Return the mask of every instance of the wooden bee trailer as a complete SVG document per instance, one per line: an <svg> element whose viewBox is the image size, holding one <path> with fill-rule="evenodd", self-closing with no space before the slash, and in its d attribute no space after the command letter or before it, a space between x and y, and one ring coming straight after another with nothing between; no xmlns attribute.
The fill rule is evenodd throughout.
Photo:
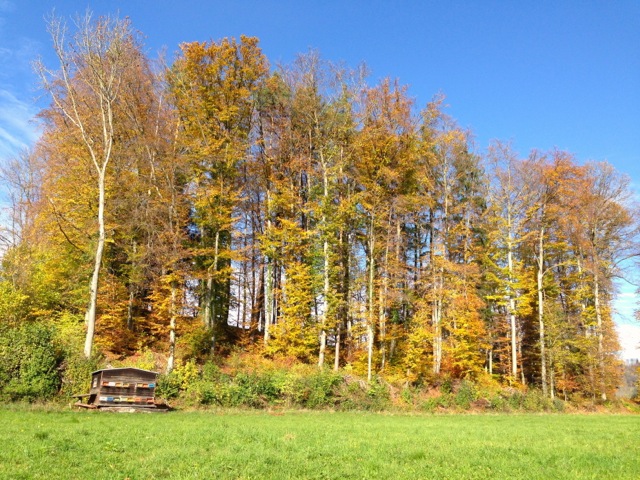
<svg viewBox="0 0 640 480"><path fill-rule="evenodd" d="M82 407L89 408L121 407L146 408L156 408L155 397L155 391L158 373L136 368L112 368L93 372L92 377L90 393L79 397L87 398L86 405L80 401L75 405Z"/></svg>

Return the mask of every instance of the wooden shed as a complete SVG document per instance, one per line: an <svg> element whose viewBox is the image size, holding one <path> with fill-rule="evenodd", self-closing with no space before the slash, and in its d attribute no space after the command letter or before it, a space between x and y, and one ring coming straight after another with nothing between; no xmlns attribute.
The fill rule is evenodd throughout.
<svg viewBox="0 0 640 480"><path fill-rule="evenodd" d="M77 405L90 408L117 407L156 408L155 397L155 391L158 373L141 369L129 367L125 368L116 368L99 370L92 373L90 394L78 396L87 398L86 405L78 401Z"/></svg>

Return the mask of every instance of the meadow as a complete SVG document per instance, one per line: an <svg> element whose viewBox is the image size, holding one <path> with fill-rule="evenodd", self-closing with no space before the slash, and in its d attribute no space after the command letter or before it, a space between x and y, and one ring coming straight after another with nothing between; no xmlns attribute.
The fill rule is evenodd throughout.
<svg viewBox="0 0 640 480"><path fill-rule="evenodd" d="M551 415L547 414L423 415L332 412L198 411L158 414L130 414L3 406L0 410L0 478L5 479L291 479L362 479L385 478L408 479L537 479L640 479L640 415Z"/></svg>

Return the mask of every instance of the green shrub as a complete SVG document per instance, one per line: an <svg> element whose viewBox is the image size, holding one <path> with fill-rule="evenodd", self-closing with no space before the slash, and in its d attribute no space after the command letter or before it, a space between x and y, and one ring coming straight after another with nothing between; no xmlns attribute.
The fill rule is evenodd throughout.
<svg viewBox="0 0 640 480"><path fill-rule="evenodd" d="M565 408L565 402L558 398L554 398L552 404L554 410L559 412L563 412Z"/></svg>
<svg viewBox="0 0 640 480"><path fill-rule="evenodd" d="M454 398L453 394L449 393L446 393L436 398L438 399L437 400L438 407L445 408L450 408L454 403Z"/></svg>
<svg viewBox="0 0 640 480"><path fill-rule="evenodd" d="M514 392L506 393L506 398L505 398L507 406L511 410L521 410L524 406L525 395L519 391L512 391Z"/></svg>
<svg viewBox="0 0 640 480"><path fill-rule="evenodd" d="M507 412L511 410L508 403L505 398L500 395L493 395L488 399L489 401L490 408L496 411L503 412Z"/></svg>
<svg viewBox="0 0 640 480"><path fill-rule="evenodd" d="M421 403L420 408L425 411L430 413L435 411L438 407L438 398L436 397L430 397L425 400Z"/></svg>
<svg viewBox="0 0 640 480"><path fill-rule="evenodd" d="M302 407L313 409L334 406L336 402L335 388L342 382L342 377L334 372L320 370L315 373L301 378L300 386L302 395L297 399Z"/></svg>
<svg viewBox="0 0 640 480"><path fill-rule="evenodd" d="M185 363L178 363L174 369L170 373L158 375L158 384L156 390L156 395L161 398L170 399L178 398L184 392L191 390L190 396L193 396L194 389L191 387L201 380L201 374L194 360L190 360Z"/></svg>
<svg viewBox="0 0 640 480"><path fill-rule="evenodd" d="M87 360L83 353L85 335L83 318L79 315L75 315L68 312L62 312L55 322L54 342L63 359L61 366L62 374L61 394L68 399L75 395L88 393L91 385L91 373L99 369L102 358L98 355Z"/></svg>
<svg viewBox="0 0 640 480"><path fill-rule="evenodd" d="M179 341L180 352L183 352L183 358L189 360L200 360L200 361L209 357L211 353L211 345L213 333L211 330L203 326L202 326L182 336Z"/></svg>
<svg viewBox="0 0 640 480"><path fill-rule="evenodd" d="M250 386L254 393L266 403L272 403L279 399L282 392L281 391L278 380L278 374L275 372L262 372L258 373L255 373L247 378L247 386Z"/></svg>
<svg viewBox="0 0 640 480"><path fill-rule="evenodd" d="M546 411L551 409L552 403L550 399L544 396L540 390L535 389L531 389L525 394L522 404L522 408L529 412L537 412Z"/></svg>
<svg viewBox="0 0 640 480"><path fill-rule="evenodd" d="M447 394L452 393L453 389L453 383L451 379L449 378L445 378L442 382L440 386L440 390L443 394Z"/></svg>
<svg viewBox="0 0 640 480"><path fill-rule="evenodd" d="M367 393L368 402L365 406L367 410L380 411L386 409L391 405L390 391L388 385L380 379L376 379L371 385Z"/></svg>
<svg viewBox="0 0 640 480"><path fill-rule="evenodd" d="M445 393L435 397L430 397L425 400L420 406L421 409L428 412L433 412L439 409L447 409L453 406L455 402L455 396L449 393Z"/></svg>
<svg viewBox="0 0 640 480"><path fill-rule="evenodd" d="M229 397L231 402L231 406L239 406L256 407L260 406L259 393L258 376L251 373L240 372L235 377L229 388Z"/></svg>
<svg viewBox="0 0 640 480"><path fill-rule="evenodd" d="M388 385L381 380L377 378L369 384L362 381L353 381L349 376L349 381L342 384L339 390L339 398L338 407L342 410L354 410L381 411L391 406L391 399Z"/></svg>
<svg viewBox="0 0 640 480"><path fill-rule="evenodd" d="M61 394L66 398L70 398L74 395L85 394L89 392L91 385L91 373L99 369L100 359L97 357L86 359L82 353L78 351L72 354L68 354L64 360L63 365Z"/></svg>
<svg viewBox="0 0 640 480"><path fill-rule="evenodd" d="M415 389L410 387L406 387L401 390L400 397L403 403L408 406L414 406L416 395Z"/></svg>
<svg viewBox="0 0 640 480"><path fill-rule="evenodd" d="M212 382L204 380L198 380L189 384L189 385L184 394L184 399L187 404L195 406L202 405L214 405L219 403L219 397L216 390L216 385Z"/></svg>
<svg viewBox="0 0 640 480"><path fill-rule="evenodd" d="M179 375L174 371L167 374L163 374L159 375L156 390L156 394L159 398L170 399L175 399L180 395L181 389L182 381Z"/></svg>
<svg viewBox="0 0 640 480"><path fill-rule="evenodd" d="M464 409L469 409L472 403L477 399L477 395L476 386L472 382L467 380L463 380L459 386L456 393L455 392L454 402L457 407Z"/></svg>
<svg viewBox="0 0 640 480"><path fill-rule="evenodd" d="M230 366L227 362L223 367L209 360L199 369L194 360L178 365L172 373L159 377L157 395L169 399L179 398L185 405L202 406L214 405L224 407L264 408L275 406L312 409L335 408L342 410L384 411L392 407L390 386L381 378L376 378L370 383L351 375L346 375L308 365L299 364L292 366L275 362L251 362L249 356L235 355ZM425 398L426 391L416 388L405 388L400 391L400 397L405 405L430 412L442 409L456 409L485 408L503 412L520 411L563 411L565 402L544 397L539 390L531 389L527 393L511 388L501 388L498 384L481 385L469 380L455 381L445 378L439 386L440 394Z"/></svg>
<svg viewBox="0 0 640 480"><path fill-rule="evenodd" d="M211 361L207 361L202 367L202 379L212 381L219 379L222 373L218 365Z"/></svg>
<svg viewBox="0 0 640 480"><path fill-rule="evenodd" d="M32 401L40 399L49 399L57 393L60 387L59 367L61 360L61 354L56 351L53 340L53 330L41 324L35 323L27 323L15 328L3 328L0 332L0 397L10 400L23 400Z"/></svg>

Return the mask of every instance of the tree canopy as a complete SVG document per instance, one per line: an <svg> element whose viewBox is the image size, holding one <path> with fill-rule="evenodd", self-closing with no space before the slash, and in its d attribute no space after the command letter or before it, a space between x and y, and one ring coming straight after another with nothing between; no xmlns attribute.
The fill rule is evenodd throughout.
<svg viewBox="0 0 640 480"><path fill-rule="evenodd" d="M484 154L473 149L472 134L448 116L439 95L421 109L403 84L389 78L371 86L361 68L352 70L323 60L315 51L300 55L291 65L271 67L256 37L182 44L172 65L159 67L146 56L139 35L126 19L86 17L68 42L64 23L55 18L50 25L59 68L37 67L52 103L39 114L45 132L33 148L13 161L2 175L12 194L12 226L0 273L0 323L11 325L70 322L85 330L84 354L123 358L149 349L163 356L170 371L177 360L218 358L237 348L334 369L347 368L364 376L388 375L414 385L436 383L445 378L473 378L485 372L504 384L540 386L547 395L610 397L622 373L612 315L615 276L638 254L638 219L627 178L605 163L579 162L569 151L534 151L522 159L508 144L497 142Z"/></svg>

